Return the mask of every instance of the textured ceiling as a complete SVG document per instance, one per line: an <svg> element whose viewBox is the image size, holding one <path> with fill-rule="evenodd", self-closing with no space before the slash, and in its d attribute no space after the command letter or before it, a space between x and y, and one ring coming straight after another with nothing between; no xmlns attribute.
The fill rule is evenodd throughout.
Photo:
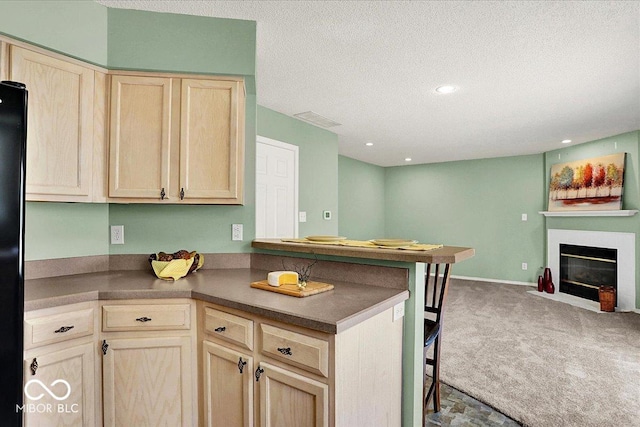
<svg viewBox="0 0 640 427"><path fill-rule="evenodd" d="M640 1L511 1L507 2L451 1L124 1L99 0L103 6L257 21L257 104L290 115L311 110L343 125L329 129L339 135L339 154L382 166L403 165L405 157L412 157L412 164L539 153L559 148L562 139L572 139L574 144L640 129ZM437 95L433 89L444 84L454 84L461 88L451 95Z"/></svg>

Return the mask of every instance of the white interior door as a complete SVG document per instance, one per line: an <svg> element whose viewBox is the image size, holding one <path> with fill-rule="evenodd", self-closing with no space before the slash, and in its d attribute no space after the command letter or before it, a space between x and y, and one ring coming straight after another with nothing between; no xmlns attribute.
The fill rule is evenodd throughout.
<svg viewBox="0 0 640 427"><path fill-rule="evenodd" d="M297 146L258 136L256 147L256 238L298 237L298 223L297 219L298 203L298 150Z"/></svg>

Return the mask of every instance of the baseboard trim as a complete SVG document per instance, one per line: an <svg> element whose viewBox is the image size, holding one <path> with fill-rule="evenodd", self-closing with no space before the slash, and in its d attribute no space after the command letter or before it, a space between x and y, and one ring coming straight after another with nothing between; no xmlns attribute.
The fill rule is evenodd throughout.
<svg viewBox="0 0 640 427"><path fill-rule="evenodd" d="M525 286L537 286L537 283L529 282L518 281L514 281L498 279L494 279L475 277L452 275L451 274L451 278L459 279L464 280L469 280L486 282L490 282L508 284L518 285Z"/></svg>
<svg viewBox="0 0 640 427"><path fill-rule="evenodd" d="M537 286L537 283L524 282L520 281L512 281L497 279L492 279L473 277L465 276L451 275L451 279L452 278L463 280L470 280L477 281L498 283L509 284L524 286L530 286L534 287ZM636 308L626 312L632 312L640 314L640 308Z"/></svg>

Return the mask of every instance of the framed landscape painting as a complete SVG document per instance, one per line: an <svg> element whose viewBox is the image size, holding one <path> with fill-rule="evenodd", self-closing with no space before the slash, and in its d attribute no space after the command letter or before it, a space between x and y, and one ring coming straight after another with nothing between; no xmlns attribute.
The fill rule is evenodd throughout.
<svg viewBox="0 0 640 427"><path fill-rule="evenodd" d="M548 211L569 211L618 210L622 209L622 200L624 176L624 169L626 153L619 153L600 157L553 165L551 171L549 193Z"/></svg>

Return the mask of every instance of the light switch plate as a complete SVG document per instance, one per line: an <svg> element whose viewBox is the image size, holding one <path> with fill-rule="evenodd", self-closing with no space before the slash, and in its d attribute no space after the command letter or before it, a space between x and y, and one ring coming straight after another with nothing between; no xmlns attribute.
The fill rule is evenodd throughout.
<svg viewBox="0 0 640 427"><path fill-rule="evenodd" d="M525 213L523 213L521 217L522 222L523 221L527 221L528 219L528 215Z"/></svg>

